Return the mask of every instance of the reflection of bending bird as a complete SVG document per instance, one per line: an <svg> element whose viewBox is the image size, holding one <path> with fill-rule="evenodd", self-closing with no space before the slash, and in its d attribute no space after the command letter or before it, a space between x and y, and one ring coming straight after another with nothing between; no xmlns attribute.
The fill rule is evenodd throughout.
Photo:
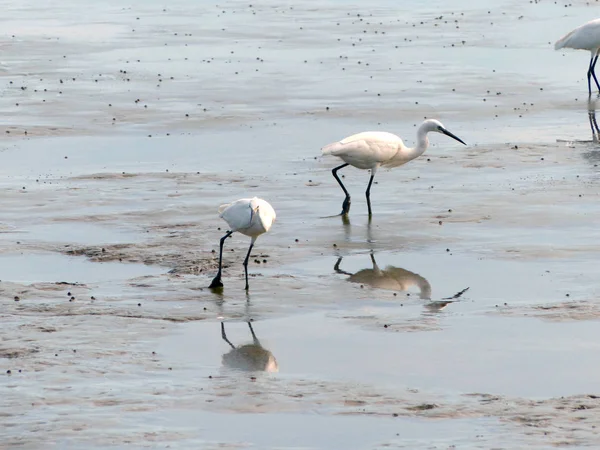
<svg viewBox="0 0 600 450"><path fill-rule="evenodd" d="M255 371L278 372L278 365L276 360L271 352L263 348L256 336L250 322L247 322L253 338L253 343L244 345L236 348L229 340L226 335L224 322L221 322L221 334L223 339L231 346L232 350L222 356L223 365L232 368L247 371Z"/></svg>
<svg viewBox="0 0 600 450"><path fill-rule="evenodd" d="M348 281L355 283L366 284L375 288L390 290L405 291L414 286L419 287L419 297L422 299L431 299L431 286L425 278L417 274L404 269L391 266L387 266L383 271L379 268L372 253L370 255L373 267L372 269L363 269L353 274L339 269L343 257L339 257L333 269L338 273L349 275Z"/></svg>

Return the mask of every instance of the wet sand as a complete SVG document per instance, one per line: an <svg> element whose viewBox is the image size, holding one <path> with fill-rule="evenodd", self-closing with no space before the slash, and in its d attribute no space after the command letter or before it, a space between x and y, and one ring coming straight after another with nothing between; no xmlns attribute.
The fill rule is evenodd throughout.
<svg viewBox="0 0 600 450"><path fill-rule="evenodd" d="M0 448L308 448L312 449L598 447L599 369L596 362L599 268L598 145L591 141L585 80L586 52L555 52L551 44L564 33L595 16L595 8L587 3L457 2L377 2L359 8L341 2L196 4L181 0L168 5L137 1L126 8L114 1L85 6L72 2L6 4L0 73L3 144L1 148L0 293ZM425 117L436 117L469 144L466 148L437 135L426 155L397 170L378 172L372 191L374 218L369 223L364 195L368 174L348 168L343 179L353 196L349 222L325 217L339 212L343 196L330 171L337 161L320 157L320 146L360 130L379 129L396 132L412 145L416 126ZM207 289L217 267L218 241L226 228L215 212L220 203L250 195L265 197L276 208L278 219L270 233L258 239L250 265L250 292L245 294L242 263L249 240L236 234L226 245L223 293Z"/></svg>

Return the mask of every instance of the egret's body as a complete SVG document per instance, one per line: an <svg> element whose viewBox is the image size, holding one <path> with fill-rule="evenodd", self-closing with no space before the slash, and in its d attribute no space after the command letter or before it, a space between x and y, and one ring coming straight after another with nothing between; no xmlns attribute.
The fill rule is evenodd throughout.
<svg viewBox="0 0 600 450"><path fill-rule="evenodd" d="M269 231L276 218L275 211L269 203L262 199L255 197L250 199L241 199L231 203L221 205L218 210L220 217L224 219L228 224L230 229L220 241L219 266L218 272L211 284L209 288L215 288L223 286L221 279L222 265L222 257L224 241L234 232L239 232L247 236L251 237L251 243L244 262L246 285L245 289L249 290L247 266L251 251L258 236Z"/></svg>
<svg viewBox="0 0 600 450"><path fill-rule="evenodd" d="M391 168L401 166L423 154L429 145L427 134L431 132L439 132L447 135L466 145L463 141L450 132L437 120L429 119L424 121L417 131L417 144L414 148L407 147L399 136L387 132L373 131L359 133L348 137L340 141L332 143L322 148L322 154L336 156L343 160L344 164L334 168L332 173L346 195L342 208L342 216L349 212L351 200L350 195L341 181L337 174L338 170L350 165L360 169L372 171L366 193L369 215L372 215L370 199L370 189L375 175L379 167Z"/></svg>
<svg viewBox="0 0 600 450"><path fill-rule="evenodd" d="M587 73L588 87L589 94L591 95L591 78L593 78L600 93L600 85L595 73L595 68L600 52L600 19L596 19L582 25L565 35L555 43L555 50L566 48L585 50L590 51L591 57Z"/></svg>

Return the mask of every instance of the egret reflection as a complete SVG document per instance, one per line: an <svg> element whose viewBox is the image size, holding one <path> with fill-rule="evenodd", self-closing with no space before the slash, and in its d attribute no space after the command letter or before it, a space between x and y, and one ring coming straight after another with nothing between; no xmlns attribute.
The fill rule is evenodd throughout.
<svg viewBox="0 0 600 450"><path fill-rule="evenodd" d="M599 142L600 136L600 129L598 126L596 118L596 113L598 98L591 98L591 96L588 100L588 117L592 133L592 141L595 143Z"/></svg>
<svg viewBox="0 0 600 450"><path fill-rule="evenodd" d="M431 286L427 280L420 275L402 268L391 266L386 266L383 270L378 266L373 253L370 256L372 264L372 268L366 268L354 273L347 272L340 268L343 258L340 256L334 266L335 272L350 276L346 281L368 285L375 288L398 291L407 291L411 288L416 286L419 290L419 298L424 299L431 299Z"/></svg>
<svg viewBox="0 0 600 450"><path fill-rule="evenodd" d="M221 322L221 334L222 338L232 349L221 357L223 365L229 368L247 371L255 371L278 372L278 364L273 354L262 346L256 335L250 322L247 322L249 328L253 339L253 343L244 345L237 347L229 340L226 334L224 322Z"/></svg>

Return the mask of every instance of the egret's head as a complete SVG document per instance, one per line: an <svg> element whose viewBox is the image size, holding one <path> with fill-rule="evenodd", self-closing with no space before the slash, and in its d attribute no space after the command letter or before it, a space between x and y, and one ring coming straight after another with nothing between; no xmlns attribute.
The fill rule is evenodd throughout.
<svg viewBox="0 0 600 450"><path fill-rule="evenodd" d="M438 132L446 135L460 142L465 145L467 144L445 128L443 124L439 121L434 119L428 119L423 123L422 127L424 127L427 132Z"/></svg>

